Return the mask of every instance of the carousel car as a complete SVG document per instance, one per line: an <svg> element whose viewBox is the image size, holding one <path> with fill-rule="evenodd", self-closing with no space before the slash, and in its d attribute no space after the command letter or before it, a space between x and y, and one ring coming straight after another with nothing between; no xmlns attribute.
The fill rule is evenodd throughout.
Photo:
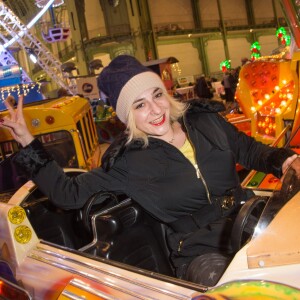
<svg viewBox="0 0 300 300"><path fill-rule="evenodd" d="M173 268L169 260L169 251L164 236L165 228L142 209L134 200L127 197L104 192L93 195L81 210L63 210L53 206L49 200L32 181L25 182L23 178L19 177L11 161L14 154L0 163L0 276L1 282L0 295L6 299L204 299L253 299L254 295L261 295L261 299L300 299L300 238L298 233L300 204L300 182L292 168L285 174L283 181L270 182L271 187L249 184L256 195L242 205L236 219L231 237L236 254L216 286L208 287L175 278ZM296 151L299 147L300 132L294 135L290 143ZM77 169L65 169L70 177L86 171Z"/></svg>

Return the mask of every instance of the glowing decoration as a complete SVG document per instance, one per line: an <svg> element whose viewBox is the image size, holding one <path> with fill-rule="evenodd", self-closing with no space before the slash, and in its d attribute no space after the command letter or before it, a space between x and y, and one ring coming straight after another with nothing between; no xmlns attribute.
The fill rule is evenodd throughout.
<svg viewBox="0 0 300 300"><path fill-rule="evenodd" d="M225 72L231 68L231 65L229 60L225 60L221 62L220 65L220 70L223 72Z"/></svg>
<svg viewBox="0 0 300 300"><path fill-rule="evenodd" d="M275 128L276 130L275 117L273 116L265 116L258 113L257 118L257 132L263 135L269 135L275 137L275 132L276 134Z"/></svg>
<svg viewBox="0 0 300 300"><path fill-rule="evenodd" d="M26 217L26 213L24 209L23 208L19 206L16 206L12 208L8 211L8 217L9 221L13 224L18 225L22 223Z"/></svg>
<svg viewBox="0 0 300 300"><path fill-rule="evenodd" d="M41 93L41 89L42 83L37 83L33 82L33 83L14 84L14 85L0 87L0 111L6 110L6 107L3 102L10 95L17 99L20 95L24 95L24 103L29 103L41 100L43 99L43 95Z"/></svg>
<svg viewBox="0 0 300 300"><path fill-rule="evenodd" d="M282 130L283 122L279 121L289 114L289 110L294 100L295 85L291 71L290 61L281 56L277 56L261 57L243 66L240 72L239 79L239 85L236 92L236 98L243 112L247 118L251 118L251 135L258 140L269 144L275 139Z"/></svg>
<svg viewBox="0 0 300 300"><path fill-rule="evenodd" d="M24 225L21 225L17 227L14 232L14 236L15 240L19 243L24 244L28 243L31 239L32 235L32 231L31 230L28 226Z"/></svg>
<svg viewBox="0 0 300 300"><path fill-rule="evenodd" d="M280 40L281 44L285 46L289 46L291 42L291 39L290 35L287 34L285 28L283 27L279 27L281 28L277 29L276 34L277 38Z"/></svg>
<svg viewBox="0 0 300 300"><path fill-rule="evenodd" d="M261 52L260 54L261 47L259 43L259 41L258 43L257 41L253 43L250 48L251 52L251 60L254 60L260 57L261 57Z"/></svg>
<svg viewBox="0 0 300 300"><path fill-rule="evenodd" d="M286 31L284 27L281 27L277 29L276 34L277 38L281 39L285 34L286 36Z"/></svg>

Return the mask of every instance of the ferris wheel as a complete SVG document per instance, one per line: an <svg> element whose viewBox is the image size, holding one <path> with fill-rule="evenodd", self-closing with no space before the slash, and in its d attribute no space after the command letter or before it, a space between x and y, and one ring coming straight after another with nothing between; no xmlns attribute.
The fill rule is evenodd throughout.
<svg viewBox="0 0 300 300"><path fill-rule="evenodd" d="M63 41L67 40L70 35L70 28L69 24L65 21L66 17L65 16L67 12L63 7L64 1L62 0L54 0L53 4L49 8L50 20L39 21L39 23L41 30L42 36L45 42L51 43L56 42ZM44 8L47 4L49 0L35 0L35 3L38 8ZM55 9L57 12L56 14Z"/></svg>
<svg viewBox="0 0 300 300"><path fill-rule="evenodd" d="M61 0L36 0L36 5L40 5L42 9L27 25L23 24L21 20L14 13L3 1L0 1L0 28L3 30L0 30L0 62L2 66L13 65L18 65L18 63L11 54L7 50L8 47L16 43L29 54L33 52L37 59L36 61L52 80L56 82L61 87L73 94L67 78L61 69L61 63L38 38L31 34L30 29L41 17L48 9L53 9L52 5L60 5L64 2ZM23 82L30 82L31 80L23 70L22 75Z"/></svg>

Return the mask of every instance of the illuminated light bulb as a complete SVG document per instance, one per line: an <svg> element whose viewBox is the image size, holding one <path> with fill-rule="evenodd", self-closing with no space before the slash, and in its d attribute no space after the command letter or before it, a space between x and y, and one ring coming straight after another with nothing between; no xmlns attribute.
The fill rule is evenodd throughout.
<svg viewBox="0 0 300 300"><path fill-rule="evenodd" d="M258 127L262 127L262 124L260 120L258 123Z"/></svg>
<svg viewBox="0 0 300 300"><path fill-rule="evenodd" d="M26 217L26 213L24 209L23 208L19 206L16 206L12 208L8 211L8 218L11 223L17 225L22 223Z"/></svg>
<svg viewBox="0 0 300 300"><path fill-rule="evenodd" d="M277 129L276 128L276 124L274 122L273 126L273 130Z"/></svg>
<svg viewBox="0 0 300 300"><path fill-rule="evenodd" d="M258 100L257 104L258 103L261 107L263 105L263 101L262 100Z"/></svg>
<svg viewBox="0 0 300 300"><path fill-rule="evenodd" d="M287 80L282 80L282 83L285 85L287 82Z"/></svg>
<svg viewBox="0 0 300 300"><path fill-rule="evenodd" d="M266 126L265 122L262 122L262 128L265 128Z"/></svg>
<svg viewBox="0 0 300 300"><path fill-rule="evenodd" d="M256 108L253 106L250 108L253 113L256 112Z"/></svg>
<svg viewBox="0 0 300 300"><path fill-rule="evenodd" d="M281 92L279 95L280 100L282 97L283 99L283 94Z"/></svg>
<svg viewBox="0 0 300 300"><path fill-rule="evenodd" d="M287 106L287 102L283 100L282 102L281 100L281 105L285 107Z"/></svg>
<svg viewBox="0 0 300 300"><path fill-rule="evenodd" d="M270 99L270 95L268 94L266 94L264 95L265 99L269 100Z"/></svg>
<svg viewBox="0 0 300 300"><path fill-rule="evenodd" d="M31 239L32 235L32 231L31 230L28 226L22 225L21 225L17 227L14 232L14 236L15 240L19 243L24 244L28 243Z"/></svg>
<svg viewBox="0 0 300 300"><path fill-rule="evenodd" d="M269 134L269 128L266 128L265 131L266 134Z"/></svg>
<svg viewBox="0 0 300 300"><path fill-rule="evenodd" d="M274 88L277 92L278 90L279 92L280 88L279 86L275 86Z"/></svg>
<svg viewBox="0 0 300 300"><path fill-rule="evenodd" d="M288 93L287 96L288 99L291 100L293 99L293 95L290 93Z"/></svg>
<svg viewBox="0 0 300 300"><path fill-rule="evenodd" d="M276 108L275 112L277 113L275 114L280 114L281 113L281 109L280 108Z"/></svg>
<svg viewBox="0 0 300 300"><path fill-rule="evenodd" d="M269 126L268 126L271 131L273 128L273 124L271 123L270 122Z"/></svg>
<svg viewBox="0 0 300 300"><path fill-rule="evenodd" d="M266 117L265 120L265 122L269 123L270 120L269 117Z"/></svg>

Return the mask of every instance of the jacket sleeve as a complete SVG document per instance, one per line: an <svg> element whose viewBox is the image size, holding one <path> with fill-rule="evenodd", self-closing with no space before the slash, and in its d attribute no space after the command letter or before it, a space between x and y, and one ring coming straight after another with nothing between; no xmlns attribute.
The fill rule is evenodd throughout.
<svg viewBox="0 0 300 300"><path fill-rule="evenodd" d="M102 191L113 191L117 193L126 193L127 180L125 160L119 159L117 163L107 173L101 168L97 168L89 172L85 172L75 177L69 178L64 171L50 156L39 141L36 139L30 144L21 150L14 159L14 162L20 171L26 175L28 179L31 179L45 195L49 197L50 201L55 205L64 209L70 209L81 208L90 197L97 192Z"/></svg>
<svg viewBox="0 0 300 300"><path fill-rule="evenodd" d="M290 149L273 147L267 145L260 142L240 131L232 124L220 116L220 122L224 123L224 127L226 132L231 149L233 150L236 156L238 163L242 165L246 168L250 170L252 169L266 173L270 173L274 175L279 178L282 176L282 163L289 157L296 153Z"/></svg>

